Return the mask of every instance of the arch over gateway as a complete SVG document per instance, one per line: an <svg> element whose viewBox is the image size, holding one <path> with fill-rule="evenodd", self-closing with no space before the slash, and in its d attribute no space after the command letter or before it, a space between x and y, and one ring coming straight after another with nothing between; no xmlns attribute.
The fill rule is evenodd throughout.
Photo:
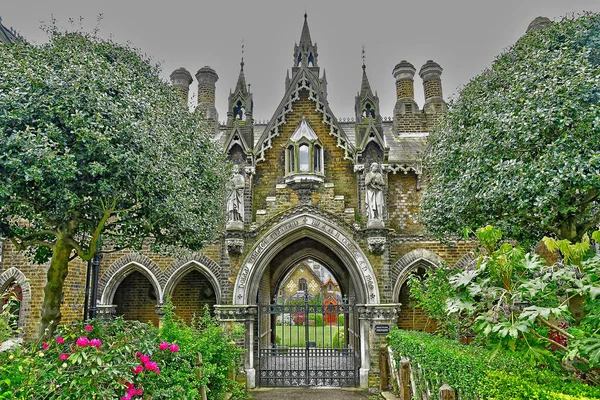
<svg viewBox="0 0 600 400"><path fill-rule="evenodd" d="M340 259L347 269L356 291L357 303L368 304L379 304L380 300L379 292L374 271L368 259L350 235L336 224L321 215L315 215L309 212L304 212L287 219L274 226L257 241L242 264L233 289L233 303L237 305L255 305L261 278L268 264L279 252L292 243L300 239L308 237L325 245Z"/></svg>

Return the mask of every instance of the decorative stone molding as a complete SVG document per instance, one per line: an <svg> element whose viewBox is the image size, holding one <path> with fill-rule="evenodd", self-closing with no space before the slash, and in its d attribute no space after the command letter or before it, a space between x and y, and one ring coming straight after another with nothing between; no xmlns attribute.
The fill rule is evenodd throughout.
<svg viewBox="0 0 600 400"><path fill-rule="evenodd" d="M96 316L97 318L105 320L111 320L114 316L115 318L117 305L97 305L96 308Z"/></svg>
<svg viewBox="0 0 600 400"><path fill-rule="evenodd" d="M225 241L226 246L228 254L234 254L238 255L242 253L244 246L244 239L240 238L226 238Z"/></svg>
<svg viewBox="0 0 600 400"><path fill-rule="evenodd" d="M362 304L355 306L357 307L358 315L360 320L365 320L370 322L379 321L389 321L396 322L398 314L399 303L391 303L389 304Z"/></svg>
<svg viewBox="0 0 600 400"><path fill-rule="evenodd" d="M225 229L229 231L240 231L244 230L244 223L241 221L228 221L226 224L226 225Z"/></svg>
<svg viewBox="0 0 600 400"><path fill-rule="evenodd" d="M253 305L214 305L215 315L220 322L244 322L248 320L253 320L256 316L258 311L257 306Z"/></svg>
<svg viewBox="0 0 600 400"><path fill-rule="evenodd" d="M382 254L385 248L386 242L386 238L384 237L369 237L368 239L367 237L367 242L369 251L375 254Z"/></svg>

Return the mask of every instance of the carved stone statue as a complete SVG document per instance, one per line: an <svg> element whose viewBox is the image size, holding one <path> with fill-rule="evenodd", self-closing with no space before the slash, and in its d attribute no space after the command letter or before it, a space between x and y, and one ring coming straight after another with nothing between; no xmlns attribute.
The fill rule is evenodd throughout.
<svg viewBox="0 0 600 400"><path fill-rule="evenodd" d="M384 200L383 194L385 187L385 183L380 167L377 163L372 163L370 169L365 178L366 194L366 204L368 221L380 221L382 226Z"/></svg>
<svg viewBox="0 0 600 400"><path fill-rule="evenodd" d="M243 224L244 216L244 195L245 181L243 176L239 172L239 165L233 165L233 172L232 176L226 185L227 197L227 216L228 222L238 222Z"/></svg>

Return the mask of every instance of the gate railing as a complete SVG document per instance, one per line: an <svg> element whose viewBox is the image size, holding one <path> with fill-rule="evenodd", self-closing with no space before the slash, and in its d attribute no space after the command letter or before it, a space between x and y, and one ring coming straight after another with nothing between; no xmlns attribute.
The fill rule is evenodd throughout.
<svg viewBox="0 0 600 400"><path fill-rule="evenodd" d="M274 298L272 303L263 305L259 299L258 312L258 329L259 381L261 386L356 386L358 382L358 363L359 347L356 332L358 323L354 299L329 297L325 299L311 298L306 291L302 297Z"/></svg>

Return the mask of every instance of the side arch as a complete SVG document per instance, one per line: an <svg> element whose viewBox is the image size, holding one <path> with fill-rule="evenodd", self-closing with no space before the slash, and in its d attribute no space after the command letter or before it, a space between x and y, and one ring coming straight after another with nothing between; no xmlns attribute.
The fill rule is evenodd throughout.
<svg viewBox="0 0 600 400"><path fill-rule="evenodd" d="M172 295L175 288L182 278L188 273L193 270L197 270L205 276L211 284L215 291L217 304L221 304L222 300L222 295L220 281L221 269L219 265L211 259L202 254L195 253L172 262L163 273L165 281L163 295L167 294ZM160 302L164 301L163 297Z"/></svg>
<svg viewBox="0 0 600 400"><path fill-rule="evenodd" d="M10 283L14 282L21 287L22 294L22 298L19 313L18 327L20 328L24 326L27 314L29 314L31 301L31 288L29 280L26 277L24 273L15 267L11 267L1 274L0 275L0 294L4 293Z"/></svg>
<svg viewBox="0 0 600 400"><path fill-rule="evenodd" d="M397 299L399 297L402 286L407 280L412 272L418 268L423 267L427 269L437 268L444 260L438 255L428 250L420 248L422 249L415 249L401 257L393 266L391 272L391 276L395 278L395 283L393 291L393 299Z"/></svg>
<svg viewBox="0 0 600 400"><path fill-rule="evenodd" d="M158 279L162 273L158 265L146 256L135 253L131 253L121 258L111 265L104 273L99 281L98 290L101 305L111 305L116 291L122 281L133 271L137 271L144 275L152 284L157 295L158 302L162 302L163 296L163 289Z"/></svg>

